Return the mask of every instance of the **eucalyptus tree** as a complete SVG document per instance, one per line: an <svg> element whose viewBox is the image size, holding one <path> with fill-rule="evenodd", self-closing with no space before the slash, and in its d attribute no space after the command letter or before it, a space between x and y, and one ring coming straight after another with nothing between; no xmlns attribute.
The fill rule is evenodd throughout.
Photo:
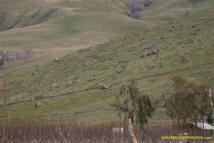
<svg viewBox="0 0 214 143"><path fill-rule="evenodd" d="M114 105L116 108L118 112L120 117L124 117L125 121L126 122L128 126L128 130L133 143L137 143L137 139L135 135L133 124L137 125L138 126L142 129L144 124L146 124L149 118L151 118L154 109L151 102L149 97L147 94L143 93L140 92L135 81L133 81L129 84L125 85L122 86L120 90L120 94L117 95L116 98Z"/></svg>

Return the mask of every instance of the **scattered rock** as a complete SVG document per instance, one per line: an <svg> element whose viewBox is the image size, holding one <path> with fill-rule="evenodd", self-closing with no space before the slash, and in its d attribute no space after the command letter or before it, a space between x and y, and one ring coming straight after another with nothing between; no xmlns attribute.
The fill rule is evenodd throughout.
<svg viewBox="0 0 214 143"><path fill-rule="evenodd" d="M121 73L125 71L123 70L119 70L114 74L120 74Z"/></svg>
<svg viewBox="0 0 214 143"><path fill-rule="evenodd" d="M193 25L192 28L195 28L199 26L199 24L195 24L197 25Z"/></svg>
<svg viewBox="0 0 214 143"><path fill-rule="evenodd" d="M159 53L159 50L153 50L152 52L146 53L140 56L142 58L148 56L154 55Z"/></svg>
<svg viewBox="0 0 214 143"><path fill-rule="evenodd" d="M190 62L190 59L186 57L182 56L182 61L183 63L187 63Z"/></svg>
<svg viewBox="0 0 214 143"><path fill-rule="evenodd" d="M35 104L36 109L37 108L40 108L41 107L41 103L39 102Z"/></svg>
<svg viewBox="0 0 214 143"><path fill-rule="evenodd" d="M60 59L57 58L56 57L54 61L56 62Z"/></svg>
<svg viewBox="0 0 214 143"><path fill-rule="evenodd" d="M99 74L103 75L105 72L106 71L103 71Z"/></svg>
<svg viewBox="0 0 214 143"><path fill-rule="evenodd" d="M153 50L152 53L154 54L156 54L160 51L158 50Z"/></svg>
<svg viewBox="0 0 214 143"><path fill-rule="evenodd" d="M199 32L200 30L200 28L195 29L196 32Z"/></svg>
<svg viewBox="0 0 214 143"><path fill-rule="evenodd" d="M102 89L108 89L112 86L109 84L105 84L107 85L103 85Z"/></svg>
<svg viewBox="0 0 214 143"><path fill-rule="evenodd" d="M34 76L35 75L39 73L36 71L33 72Z"/></svg>
<svg viewBox="0 0 214 143"><path fill-rule="evenodd" d="M149 66L148 64L148 69L153 69L155 66L151 64Z"/></svg>

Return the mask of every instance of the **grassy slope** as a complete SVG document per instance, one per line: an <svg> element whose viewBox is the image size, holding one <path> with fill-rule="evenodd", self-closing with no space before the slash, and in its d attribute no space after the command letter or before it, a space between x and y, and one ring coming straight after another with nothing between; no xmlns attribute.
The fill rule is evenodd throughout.
<svg viewBox="0 0 214 143"><path fill-rule="evenodd" d="M56 0L52 1L48 0L40 0L38 1L34 0L30 1L24 0L11 1L13 0L1 1L0 2L0 13L2 16L0 24L0 31L4 29L13 28L10 30L5 30L0 33L0 48L5 48L9 51L22 52L28 49L33 49L35 59L28 61L19 61L15 63L9 64L9 71L13 71L25 67L29 67L38 63L48 62L52 59L66 55L68 52L79 49L84 48L111 40L125 35L134 31L142 31L170 20L163 17L169 12L174 11L172 8L171 3L177 3L176 0L170 0L166 5L164 0L157 1L149 8L145 10L145 15L143 20L135 20L125 15L124 11L126 2L117 0L87 0L87 2L84 0ZM187 0L183 0L184 5L179 5L178 8L184 8L191 7L189 3L184 3ZM168 10L164 9L155 13L157 7L166 7L170 9ZM162 16L158 16L157 18L150 18L154 17L162 12ZM178 13L174 13L170 18L177 16Z"/></svg>
<svg viewBox="0 0 214 143"><path fill-rule="evenodd" d="M161 25L149 30L142 32L136 32L123 38L108 42L104 44L93 47L89 49L81 50L61 58L56 62L53 61L12 73L8 77L9 82L8 86L9 102L17 102L32 99L44 99L39 101L42 103L42 107L39 111L34 108L34 103L11 105L9 111L10 115L24 114L28 115L49 114L62 113L58 116L54 116L54 118L67 119L73 117L80 119L95 120L108 120L116 118L116 114L110 110L104 110L107 108L109 109L115 94L118 94L120 84L127 80L138 79L140 88L145 91L151 94L153 98L157 100L162 95L166 95L170 94L171 90L168 79L169 75L167 72L177 70L185 75L190 76L202 82L207 82L214 85L213 72L213 59L214 48L213 37L214 33L213 29L214 23L213 16L212 1L208 1L197 5L192 9L188 8L190 14L186 16L178 17L174 20L170 20L168 24ZM160 50L159 54L141 58L140 56L153 50ZM164 120L168 118L158 113L162 109L158 109L155 114L154 119ZM107 90L101 90L99 87L109 82L114 86ZM66 113L85 112L80 114L74 114L64 115L65 111ZM167 74L160 75L158 74L166 72ZM189 62L182 61L187 58ZM48 99L50 96L55 98Z"/></svg>
<svg viewBox="0 0 214 143"><path fill-rule="evenodd" d="M78 49L90 47L90 46L105 42L118 37L123 36L135 30L144 30L147 26L146 21L140 21L130 18L124 14L122 4L117 0L110 1L106 0L64 0L38 0L40 1L34 0L30 1L26 0L19 0L15 1L9 0L8 1L0 0L0 15L1 13L0 22L0 48L5 48L10 52L23 52L27 49L31 49L34 53L34 58L29 61L20 61L13 63L9 63L9 71L19 70L18 69L32 66L36 64L46 63L55 58L58 58Z"/></svg>
<svg viewBox="0 0 214 143"><path fill-rule="evenodd" d="M89 0L86 2L82 0L81 1L67 0L60 0L55 3L47 0L33 1L19 0L15 2L9 1L3 1L0 8L2 11L4 19L0 25L0 28L12 28L12 30L0 32L0 46L8 49L9 50L29 48L35 50L50 51L49 48L56 49L65 49L63 48L71 49L77 47L81 47L93 45L107 41L109 39L126 34L131 31L139 29L143 29L142 26L143 22L131 19L124 15L121 8L116 9L112 7L110 3L106 0ZM13 8L14 10L10 10Z"/></svg>

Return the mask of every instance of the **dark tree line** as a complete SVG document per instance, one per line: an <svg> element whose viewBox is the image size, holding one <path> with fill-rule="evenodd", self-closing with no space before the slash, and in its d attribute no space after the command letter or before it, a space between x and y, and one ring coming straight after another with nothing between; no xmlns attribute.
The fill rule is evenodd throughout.
<svg viewBox="0 0 214 143"><path fill-rule="evenodd" d="M127 12L127 15L133 18L139 19L141 15L140 14L143 9L148 6L152 3L152 0L140 0L136 1L132 1L127 5L128 9L129 7L130 13Z"/></svg>

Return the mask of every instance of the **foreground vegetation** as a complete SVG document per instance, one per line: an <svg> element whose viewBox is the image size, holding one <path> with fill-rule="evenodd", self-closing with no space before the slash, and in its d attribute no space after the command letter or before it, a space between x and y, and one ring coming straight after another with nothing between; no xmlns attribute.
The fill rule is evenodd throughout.
<svg viewBox="0 0 214 143"><path fill-rule="evenodd" d="M125 126L123 133L119 132L113 132L113 128L118 127L123 127L123 123L117 122L108 122L97 124L90 124L73 121L74 122L66 123L56 124L51 121L45 121L41 122L19 118L15 118L13 124L8 124L7 133L7 143L27 142L44 143L50 142L55 143L61 142L72 143L131 143L127 128ZM149 143L153 143L161 141L161 136L171 136L180 135L187 132L189 136L197 136L212 137L212 134L203 132L199 129L193 127L187 126L183 128L178 127L172 123L162 124L157 123L153 122L146 126L145 125L145 130L142 131L138 129L136 133L138 140L144 142ZM197 142L205 142L214 141L213 139L211 140L197 140ZM169 140L174 143L180 142L179 140ZM0 127L0 138L2 129ZM166 140L162 140L162 142L166 142Z"/></svg>

